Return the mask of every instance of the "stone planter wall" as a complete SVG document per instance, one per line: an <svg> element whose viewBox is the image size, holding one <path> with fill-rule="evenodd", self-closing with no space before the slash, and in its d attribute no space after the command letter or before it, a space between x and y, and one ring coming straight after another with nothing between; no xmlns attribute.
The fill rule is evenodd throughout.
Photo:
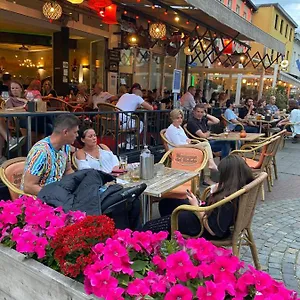
<svg viewBox="0 0 300 300"><path fill-rule="evenodd" d="M10 248L0 245L0 300L93 300L100 299L85 294L83 285L55 271L32 259L28 259L22 254Z"/></svg>

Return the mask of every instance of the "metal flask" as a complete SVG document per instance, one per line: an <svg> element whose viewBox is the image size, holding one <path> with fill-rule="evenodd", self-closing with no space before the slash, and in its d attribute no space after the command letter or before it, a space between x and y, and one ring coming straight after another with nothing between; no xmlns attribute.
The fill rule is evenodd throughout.
<svg viewBox="0 0 300 300"><path fill-rule="evenodd" d="M152 179L154 176L154 156L150 151L148 148L148 146L144 146L144 150L141 152L140 159L140 178L145 180Z"/></svg>

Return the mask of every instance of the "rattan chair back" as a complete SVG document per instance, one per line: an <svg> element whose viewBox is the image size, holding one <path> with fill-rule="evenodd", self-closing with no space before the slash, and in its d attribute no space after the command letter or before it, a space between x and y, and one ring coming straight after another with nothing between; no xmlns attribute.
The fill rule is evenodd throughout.
<svg viewBox="0 0 300 300"><path fill-rule="evenodd" d="M22 177L24 170L26 159L26 157L19 157L12 159L8 160L1 165L0 170L0 178L3 183L7 186L11 197L11 201L16 199L21 195L25 195L24 191L20 189Z"/></svg>

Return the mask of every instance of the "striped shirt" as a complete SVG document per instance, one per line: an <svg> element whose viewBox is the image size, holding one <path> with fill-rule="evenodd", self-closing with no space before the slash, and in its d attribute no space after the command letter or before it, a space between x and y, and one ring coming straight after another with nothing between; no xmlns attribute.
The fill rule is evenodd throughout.
<svg viewBox="0 0 300 300"><path fill-rule="evenodd" d="M59 150L57 150L52 146L49 135L35 144L28 153L26 161L23 175L22 180L21 189L23 189L24 183L24 176L27 171L32 175L40 177L39 185L42 186L61 180L66 170L67 164L70 160L70 145L65 145Z"/></svg>

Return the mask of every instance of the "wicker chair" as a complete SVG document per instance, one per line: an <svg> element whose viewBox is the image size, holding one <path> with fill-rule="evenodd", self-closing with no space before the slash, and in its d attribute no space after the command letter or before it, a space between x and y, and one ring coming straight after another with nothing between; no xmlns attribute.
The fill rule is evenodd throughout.
<svg viewBox="0 0 300 300"><path fill-rule="evenodd" d="M162 195L162 198L167 198L186 199L186 190L188 189L195 194L199 194L200 186L200 173L206 165L208 159L206 151L195 147L183 148L177 147L167 151L161 159L159 163L163 163L167 167L182 170L188 171L199 172L199 176L188 182ZM160 198L151 197L151 219L152 217L152 207L154 202L159 202Z"/></svg>
<svg viewBox="0 0 300 300"><path fill-rule="evenodd" d="M187 125L188 124L184 124L183 128L189 138L190 137L192 139L202 141L207 141L207 139L198 137L198 136L193 135L189 130L188 132Z"/></svg>
<svg viewBox="0 0 300 300"><path fill-rule="evenodd" d="M134 133L135 136L138 142L137 144L139 148L140 126L140 120L138 116L134 114L131 114L130 119L134 120L135 127L129 127L125 129L121 127L121 121L120 119L121 115L113 112L121 112L123 111L114 105L107 103L99 103L98 106L99 112L107 112L107 114L103 114L97 115L96 120L96 128L101 130L101 138L105 135L111 135L116 138L118 136L125 133L130 134ZM118 119L118 124L116 123Z"/></svg>
<svg viewBox="0 0 300 300"><path fill-rule="evenodd" d="M242 127L242 130L244 130L244 125L242 123L238 122L239 123L234 123L227 119L224 115L223 113L221 116L221 117L225 123L225 126L229 125L227 124L238 125Z"/></svg>
<svg viewBox="0 0 300 300"><path fill-rule="evenodd" d="M171 142L166 138L165 134L167 129L162 129L160 132L160 134L163 144L164 147L166 152L169 151L169 146L173 147L174 148L182 146L183 145L176 145ZM196 144L200 142L200 140L198 139L191 139L191 144Z"/></svg>
<svg viewBox="0 0 300 300"><path fill-rule="evenodd" d="M258 140L259 141L244 144L241 148L241 150L252 149L258 146L263 144L265 142L277 137L278 136L280 136L280 141L278 145L279 149L280 148L281 144L283 148L284 141L287 131L286 129L283 130L269 137L263 138L263 137ZM278 172L276 158L276 154L274 157L273 155L272 164L273 166L275 179L278 179Z"/></svg>
<svg viewBox="0 0 300 300"><path fill-rule="evenodd" d="M214 245L224 247L232 247L233 254L238 257L240 253L241 246L249 246L251 251L255 266L259 271L261 268L258 256L257 250L251 229L252 220L254 215L256 205L260 190L264 180L268 177L267 173L263 172L258 175L256 179L233 194L214 204L209 206L198 207L189 205L181 205L174 210L171 217L171 233L174 234L174 232L178 230L178 216L181 211L189 211L195 213L198 217L197 212L205 212L210 211L222 205L239 197L239 202L237 216L232 232L231 236L222 240L213 240L211 241ZM201 236L204 230L203 220L199 218L201 226L201 232L197 237Z"/></svg>
<svg viewBox="0 0 300 300"><path fill-rule="evenodd" d="M1 165L0 170L0 178L2 181L8 188L11 198L11 200L16 200L19 196L24 195L29 195L25 193L20 189L21 181L24 169L26 158L27 157L19 157L12 159L8 160Z"/></svg>
<svg viewBox="0 0 300 300"><path fill-rule="evenodd" d="M43 100L48 102L49 106L48 110L59 111L63 111L78 112L82 112L84 109L82 104L75 105L75 106L70 104L62 99L53 97L42 97Z"/></svg>
<svg viewBox="0 0 300 300"><path fill-rule="evenodd" d="M271 168L273 159L277 152L281 141L281 136L278 136L266 141L260 145L257 146L250 149L244 150L235 150L230 153L237 154L243 157L250 168L255 172L261 172L265 171L268 175L267 181L268 185L268 191L271 192L271 188L273 184L272 172ZM264 193L264 189L262 189L262 200L265 200ZM254 159L259 156L258 160Z"/></svg>
<svg viewBox="0 0 300 300"><path fill-rule="evenodd" d="M75 160L75 156L76 152L74 152L72 156L72 165L76 171L78 168L78 167ZM103 150L111 151L111 149L107 146L104 144L99 144L99 147Z"/></svg>

